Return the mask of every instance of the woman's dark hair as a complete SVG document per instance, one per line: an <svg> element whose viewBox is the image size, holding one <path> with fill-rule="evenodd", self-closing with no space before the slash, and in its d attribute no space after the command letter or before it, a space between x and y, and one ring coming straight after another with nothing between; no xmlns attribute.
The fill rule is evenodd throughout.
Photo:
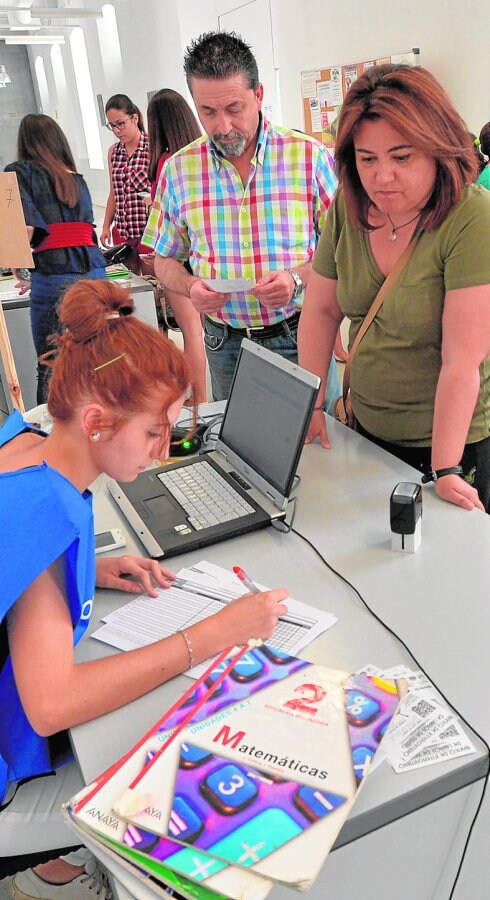
<svg viewBox="0 0 490 900"><path fill-rule="evenodd" d="M38 163L47 171L54 183L56 195L60 201L70 208L74 207L79 199L79 187L75 175L77 170L73 156L67 140L63 132L55 120L44 114L31 113L22 118L19 128L17 142L17 154L19 160L26 160Z"/></svg>
<svg viewBox="0 0 490 900"><path fill-rule="evenodd" d="M480 149L486 158L487 156L487 163L490 158L490 122L487 122L482 128L479 135L480 143Z"/></svg>
<svg viewBox="0 0 490 900"><path fill-rule="evenodd" d="M64 330L62 334L53 335L52 340L57 349L42 358L52 369L48 401L48 408L53 417L60 420L71 420L75 409L82 403L92 400L100 403L112 412L113 426L123 422L136 412L146 410L157 398L161 399L163 417L166 422L168 408L191 387L191 371L186 358L173 342L157 330L132 315L133 303L128 291L106 279L77 281L65 292L59 307L59 318Z"/></svg>
<svg viewBox="0 0 490 900"><path fill-rule="evenodd" d="M184 56L184 69L189 89L192 94L192 78L223 79L239 74L244 74L249 89L256 90L259 84L259 74L256 60L249 45L235 32L208 32L200 36L189 45Z"/></svg>
<svg viewBox="0 0 490 900"><path fill-rule="evenodd" d="M182 95L171 89L161 89L153 95L149 103L147 111L150 154L149 175L151 182L155 181L159 158L165 153L173 154L202 135L196 118L189 105Z"/></svg>
<svg viewBox="0 0 490 900"><path fill-rule="evenodd" d="M371 202L362 185L357 170L354 145L357 128L364 121L383 120L403 135L411 146L433 158L436 164L436 178L432 193L423 211L425 230L432 230L440 225L457 202L465 185L472 183L477 176L477 163L471 139L465 124L442 87L430 72L423 68L404 65L386 64L369 68L350 86L342 106L338 122L335 158L339 180L344 192L349 218L362 230L372 230L367 217Z"/></svg>
<svg viewBox="0 0 490 900"><path fill-rule="evenodd" d="M105 113L112 109L125 113L129 116L138 115L138 122L137 122L140 132L145 133L145 129L143 117L140 110L131 100L126 94L115 94L105 103Z"/></svg>

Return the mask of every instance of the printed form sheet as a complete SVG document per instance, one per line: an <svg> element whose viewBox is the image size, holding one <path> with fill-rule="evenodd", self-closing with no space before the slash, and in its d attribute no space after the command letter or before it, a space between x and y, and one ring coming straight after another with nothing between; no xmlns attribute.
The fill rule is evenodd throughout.
<svg viewBox="0 0 490 900"><path fill-rule="evenodd" d="M247 592L232 572L203 560L192 568L179 570L175 581L169 589L158 589L158 596L153 598L143 594L103 618L104 624L91 635L95 638L121 650L136 649L173 634L180 629L184 629L219 611L233 600ZM295 656L322 633L335 624L337 619L333 614L324 612L300 601L288 597L288 614L279 618L276 628L268 643L285 653ZM209 665L209 660L184 673L197 679ZM262 590L268 590L263 585L258 585Z"/></svg>

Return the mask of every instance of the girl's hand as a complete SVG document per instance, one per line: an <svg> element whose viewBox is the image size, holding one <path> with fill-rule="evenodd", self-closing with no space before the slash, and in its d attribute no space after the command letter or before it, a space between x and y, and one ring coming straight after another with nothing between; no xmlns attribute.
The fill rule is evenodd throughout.
<svg viewBox="0 0 490 900"><path fill-rule="evenodd" d="M305 445L314 441L316 437L320 437L320 442L323 448L328 449L330 448L330 444L327 431L325 414L322 408L313 412L312 416L305 441Z"/></svg>
<svg viewBox="0 0 490 900"><path fill-rule="evenodd" d="M235 600L224 609L216 615L217 625L219 620L220 633L223 637L223 647L234 645L244 645L251 638L268 639L274 631L279 616L287 614L288 608L284 602L288 596L288 591L284 589L275 589L257 594L247 594Z"/></svg>
<svg viewBox="0 0 490 900"><path fill-rule="evenodd" d="M99 240L102 246L107 249L113 247L112 239L111 228L103 227L99 237Z"/></svg>
<svg viewBox="0 0 490 900"><path fill-rule="evenodd" d="M169 587L176 576L162 566L155 560L128 555L96 559L96 587L101 588L119 589L126 592L138 594L147 593L153 597L158 596L153 584L165 588ZM136 581L126 578L129 575L137 579Z"/></svg>
<svg viewBox="0 0 490 900"><path fill-rule="evenodd" d="M26 281L22 276L19 270L15 268L12 268L12 274L14 278L18 279L14 286L19 292L19 296L23 296L26 292L30 291L31 285L30 281Z"/></svg>

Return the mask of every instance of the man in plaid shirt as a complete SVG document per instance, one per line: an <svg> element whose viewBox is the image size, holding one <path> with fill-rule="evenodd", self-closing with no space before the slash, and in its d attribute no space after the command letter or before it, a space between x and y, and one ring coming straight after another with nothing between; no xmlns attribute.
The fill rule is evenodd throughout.
<svg viewBox="0 0 490 900"><path fill-rule="evenodd" d="M187 295L204 320L204 336L214 400L227 398L241 341L246 336L297 363L297 326L313 255L336 185L332 158L325 147L304 134L271 125L262 114L263 85L259 82L257 63L249 47L235 33L212 32L201 36L188 47L184 61L184 70L205 135L172 156L164 166L142 243L155 249L155 275L169 289ZM336 367L332 360L326 394L327 409L341 392ZM212 284L217 279L245 279L250 283L244 287ZM192 274L183 266L188 261Z"/></svg>

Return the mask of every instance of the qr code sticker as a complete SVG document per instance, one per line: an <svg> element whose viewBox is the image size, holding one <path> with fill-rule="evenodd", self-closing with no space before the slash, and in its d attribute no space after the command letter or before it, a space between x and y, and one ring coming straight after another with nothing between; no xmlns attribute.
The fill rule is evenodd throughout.
<svg viewBox="0 0 490 900"><path fill-rule="evenodd" d="M412 711L419 715L421 718L425 717L429 715L435 711L436 707L429 703L425 700L422 699L412 706Z"/></svg>
<svg viewBox="0 0 490 900"><path fill-rule="evenodd" d="M439 739L444 739L452 737L459 737L459 732L454 724L449 726L446 730L439 735Z"/></svg>

